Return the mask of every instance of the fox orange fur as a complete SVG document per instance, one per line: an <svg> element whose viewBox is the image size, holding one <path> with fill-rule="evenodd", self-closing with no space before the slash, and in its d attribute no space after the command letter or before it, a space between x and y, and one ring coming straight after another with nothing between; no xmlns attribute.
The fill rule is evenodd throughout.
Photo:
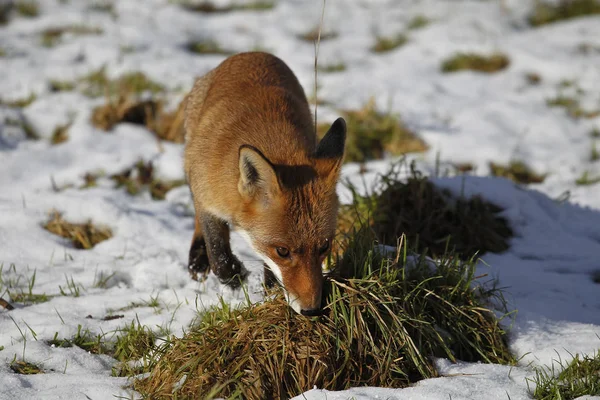
<svg viewBox="0 0 600 400"><path fill-rule="evenodd" d="M232 254L229 242L230 227L239 230L265 263L265 277L274 276L284 287L291 307L299 313L312 316L320 310L323 281L322 264L330 249L336 227L338 204L336 188L344 153L346 127L343 119L336 120L322 140L318 142L311 113L304 91L293 73L283 61L272 55L260 51L234 55L197 80L187 99L185 122L186 139L185 154L185 172L193 196L196 215L195 233L190 250L189 269L192 276L206 275L211 269L223 283L235 284L245 277L246 272L241 262Z"/></svg>

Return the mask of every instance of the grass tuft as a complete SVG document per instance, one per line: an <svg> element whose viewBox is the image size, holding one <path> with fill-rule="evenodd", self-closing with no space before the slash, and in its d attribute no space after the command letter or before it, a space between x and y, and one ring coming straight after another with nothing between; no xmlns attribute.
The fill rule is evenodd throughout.
<svg viewBox="0 0 600 400"><path fill-rule="evenodd" d="M600 2L597 0L560 0L557 2L551 3L544 1L537 0L533 11L529 17L530 25L537 26L584 16L591 15L600 14Z"/></svg>
<svg viewBox="0 0 600 400"><path fill-rule="evenodd" d="M60 212L55 210L50 213L50 219L43 224L43 228L54 234L58 235L64 238L69 239L74 247L80 249L91 249L97 244L112 237L112 232L109 228L94 225L91 221L81 224L71 223L63 219Z"/></svg>
<svg viewBox="0 0 600 400"><path fill-rule="evenodd" d="M508 165L504 165L492 162L489 163L490 170L492 175L509 179L517 183L527 184L534 183L541 183L546 179L546 174L539 174L533 171L528 165L521 161L516 161L512 160Z"/></svg>
<svg viewBox="0 0 600 400"><path fill-rule="evenodd" d="M387 37L381 36L377 36L375 44L371 47L371 51L378 53L385 53L400 47L404 45L408 42L408 38L405 34L401 33L394 36Z"/></svg>
<svg viewBox="0 0 600 400"><path fill-rule="evenodd" d="M596 184L600 182L600 176L592 177L588 171L584 171L581 176L577 179L576 178L575 184L579 186L587 186Z"/></svg>
<svg viewBox="0 0 600 400"><path fill-rule="evenodd" d="M311 42L315 42L319 39L319 35L320 27L317 26L305 33L298 36L299 39L304 41ZM320 41L326 41L334 39L338 37L338 33L334 31L320 31Z"/></svg>
<svg viewBox="0 0 600 400"><path fill-rule="evenodd" d="M486 56L473 53L458 53L443 61L441 69L443 73L447 73L468 70L486 73L494 73L503 70L509 66L510 62L509 58L505 55L501 53L496 53Z"/></svg>
<svg viewBox="0 0 600 400"><path fill-rule="evenodd" d="M55 333L54 338L46 342L51 346L63 348L69 348L75 346L80 348L92 354L111 354L111 350L103 341L103 335L94 335L87 329L83 329L81 325L78 325L78 332L70 339L65 338L61 339L58 338L58 333Z"/></svg>
<svg viewBox="0 0 600 400"><path fill-rule="evenodd" d="M92 35L99 35L103 33L103 29L96 27L92 27L85 25L71 25L68 26L48 28L42 31L41 36L41 42L44 47L53 47L59 43L63 37L63 36L68 34L73 36Z"/></svg>
<svg viewBox="0 0 600 400"><path fill-rule="evenodd" d="M14 100L1 100L0 98L0 105L2 105L13 108L22 108L26 107L32 103L37 99L37 97L35 93L31 93L28 97Z"/></svg>
<svg viewBox="0 0 600 400"><path fill-rule="evenodd" d="M402 123L400 119L392 114L379 112L376 108L374 100L372 98L362 109L342 111L348 128L348 135L346 143L346 149L345 162L363 162L374 159L381 159L388 153L395 155L412 152L421 152L427 150L427 145ZM331 125L327 123L317 125L317 132L322 137Z"/></svg>
<svg viewBox="0 0 600 400"><path fill-rule="evenodd" d="M158 94L165 91L164 86L154 81L141 72L133 72L127 73L113 80L110 79L106 74L105 68L103 67L80 79L80 82L83 86L83 93L89 97L110 96L123 93L139 95L145 93Z"/></svg>
<svg viewBox="0 0 600 400"><path fill-rule="evenodd" d="M281 292L263 303L235 309L224 303L204 313L199 324L183 337L163 345L159 351L162 355L153 367L149 376L134 382L134 389L153 398L189 398L240 397L248 399L289 398L317 386L329 390L341 390L357 386L404 387L420 379L438 376L432 357L501 363L514 363L506 345L505 334L491 310L485 305L500 293L480 285L474 279L474 263L461 264L450 253L433 266L420 256L413 265L403 256L399 260L384 258L372 245L374 238L368 228L357 232L348 246L338 268L347 274L328 280L325 291L327 304L324 315L319 318L306 318L290 311ZM407 255L404 246L398 253Z"/></svg>
<svg viewBox="0 0 600 400"><path fill-rule="evenodd" d="M211 1L203 0L205 1L195 2L187 0L182 3L182 6L189 11L204 13L224 13L236 11L265 11L273 9L276 4L274 1L268 1L260 0L252 2L240 3L233 2L227 5L217 5Z"/></svg>
<svg viewBox="0 0 600 400"><path fill-rule="evenodd" d="M68 132L70 127L72 124L72 122L69 122L69 123L57 126L55 128L51 137L51 144L54 145L60 144L66 142L69 138Z"/></svg>
<svg viewBox="0 0 600 400"><path fill-rule="evenodd" d="M594 354L590 355L576 355L569 363L565 365L562 360L555 360L551 367L536 368L536 376L530 381L536 384L532 394L534 399L541 400L570 400L578 398L582 396L595 396L600 395L600 350ZM560 372L555 370L557 365Z"/></svg>
<svg viewBox="0 0 600 400"><path fill-rule="evenodd" d="M179 143L183 143L184 139L184 129L183 125L185 104L185 100L181 102L177 109L172 112L165 111L161 101L151 100L135 100L133 94L124 92L126 94L121 94L115 102L108 97L106 104L95 108L92 113L91 121L94 126L103 130L108 131L112 129L116 124L126 122L145 126L149 130L155 134L159 139Z"/></svg>
<svg viewBox="0 0 600 400"><path fill-rule="evenodd" d="M423 15L417 15L411 19L408 23L407 28L411 30L419 29L424 27L430 24L431 20L425 16Z"/></svg>
<svg viewBox="0 0 600 400"><path fill-rule="evenodd" d="M405 234L418 252L427 252L435 256L442 256L450 249L461 258L466 259L488 252L501 253L509 248L509 241L513 234L512 230L505 219L499 215L503 209L476 196L468 199L451 195L448 191L439 189L413 169L412 174L404 181L398 179L398 170L396 165L388 174L382 177L380 183L374 189L372 194L365 196L355 195L353 204L342 206L338 224L340 232L353 232L362 224L368 223L379 241L394 246L398 237Z"/></svg>
<svg viewBox="0 0 600 400"><path fill-rule="evenodd" d="M337 62L339 63L335 63L324 65L320 65L317 67L319 72L329 73L342 72L346 70L347 68L346 64L342 62Z"/></svg>
<svg viewBox="0 0 600 400"><path fill-rule="evenodd" d="M118 174L112 175L111 178L116 184L116 188L124 187L130 195L136 195L147 189L154 200L164 200L167 192L174 188L185 184L185 180L174 180L166 181L158 179L154 175L154 168L151 161L145 162L141 159L132 167L125 170Z"/></svg>
<svg viewBox="0 0 600 400"><path fill-rule="evenodd" d="M234 53L233 51L222 48L215 40L209 39L204 40L193 40L189 42L185 45L186 50L192 53L197 54L203 54L226 55L230 55Z"/></svg>
<svg viewBox="0 0 600 400"><path fill-rule="evenodd" d="M600 110L586 110L581 107L579 100L575 97L560 94L555 97L547 99L546 104L550 107L559 107L564 108L569 116L574 119L583 118L591 119L600 116Z"/></svg>
<svg viewBox="0 0 600 400"><path fill-rule="evenodd" d="M34 0L20 0L15 3L15 8L19 15L29 18L33 18L39 16L40 13L38 1Z"/></svg>
<svg viewBox="0 0 600 400"><path fill-rule="evenodd" d="M48 84L49 90L52 92L56 92L71 91L75 89L76 85L74 82L70 81L54 80L50 80Z"/></svg>
<svg viewBox="0 0 600 400"><path fill-rule="evenodd" d="M44 373L44 372L38 365L28 362L15 360L10 363L10 369L15 373L25 375L30 375Z"/></svg>

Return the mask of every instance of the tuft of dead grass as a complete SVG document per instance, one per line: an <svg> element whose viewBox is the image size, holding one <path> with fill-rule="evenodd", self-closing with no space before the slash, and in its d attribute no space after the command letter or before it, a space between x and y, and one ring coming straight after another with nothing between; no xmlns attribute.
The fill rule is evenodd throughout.
<svg viewBox="0 0 600 400"><path fill-rule="evenodd" d="M186 50L192 53L199 54L206 54L225 55L225 56L234 54L234 52L230 50L225 49L220 46L217 41L210 39L206 39L204 40L193 40L189 42L185 45Z"/></svg>
<svg viewBox="0 0 600 400"><path fill-rule="evenodd" d="M91 249L97 244L112 237L112 232L110 228L101 226L94 225L91 220L85 223L71 223L65 220L60 212L53 210L50 214L48 221L43 224L43 228L54 234L58 235L64 238L69 239L74 247L80 249Z"/></svg>
<svg viewBox="0 0 600 400"><path fill-rule="evenodd" d="M539 174L532 170L528 165L521 161L512 160L508 165L503 165L498 163L490 162L489 165L492 176L504 177L518 183L526 184L535 183L541 183L546 179L546 174Z"/></svg>
<svg viewBox="0 0 600 400"><path fill-rule="evenodd" d="M36 0L20 0L15 3L15 8L19 15L28 18L33 18L39 16L40 12L39 5Z"/></svg>
<svg viewBox="0 0 600 400"><path fill-rule="evenodd" d="M320 33L320 27L317 26L303 34L297 36L299 39L304 41L311 42L315 42L319 39L321 41L326 41L334 39L338 37L338 33L334 31L321 31ZM321 36L319 38L319 31Z"/></svg>
<svg viewBox="0 0 600 400"><path fill-rule="evenodd" d="M383 158L386 153L397 155L412 152L422 152L427 150L427 145L413 132L406 127L398 117L390 113L383 113L377 110L373 98L362 109L341 111L346 121L348 131L347 135L345 162L364 162L370 160ZM317 125L317 133L322 137L331 125L327 123Z"/></svg>
<svg viewBox="0 0 600 400"><path fill-rule="evenodd" d="M144 126L156 135L158 139L179 143L183 143L184 139L184 127L183 127L185 104L185 99L181 102L176 110L171 112L165 111L163 103L159 100L136 100L132 95L126 94L122 94L114 101L107 97L107 103L94 109L92 113L91 122L94 126L106 131L110 131L116 124L126 122Z"/></svg>
<svg viewBox="0 0 600 400"><path fill-rule="evenodd" d="M128 94L138 96L144 93L157 94L164 92L165 90L164 86L159 83L154 81L143 73L138 71L124 74L115 79L111 79L107 76L105 68L103 67L95 71L80 79L80 83L83 87L83 93L89 97L110 96L124 94Z"/></svg>
<svg viewBox="0 0 600 400"><path fill-rule="evenodd" d="M377 36L375 43L370 50L376 53L385 53L400 47L404 45L408 42L408 38L405 34L401 33L394 36L387 37L381 36Z"/></svg>
<svg viewBox="0 0 600 400"><path fill-rule="evenodd" d="M549 3L551 2L536 0L534 8L528 19L531 25L538 26L559 21L590 15L600 14L600 2L596 0L560 0L557 2Z"/></svg>
<svg viewBox="0 0 600 400"><path fill-rule="evenodd" d="M174 188L185 184L185 180L171 180L167 181L158 179L154 175L154 168L151 161L145 162L142 159L133 166L124 170L121 173L115 174L110 177L116 184L116 188L124 187L129 194L136 195L147 189L154 200L164 200L167 192Z"/></svg>
<svg viewBox="0 0 600 400"><path fill-rule="evenodd" d="M73 122L69 122L69 123L61 125L56 126L51 137L51 144L54 145L60 144L66 142L69 138L68 132Z"/></svg>
<svg viewBox="0 0 600 400"><path fill-rule="evenodd" d="M509 58L505 55L501 53L495 53L488 56L472 53L458 53L443 61L441 68L442 72L447 73L468 70L486 73L494 73L503 70L509 66L510 62Z"/></svg>
<svg viewBox="0 0 600 400"><path fill-rule="evenodd" d="M353 204L342 206L338 224L340 233L351 232L363 224L369 224L379 242L393 246L403 233L419 252L427 252L435 256L443 255L450 249L459 257L465 259L488 252L500 253L508 249L513 232L507 221L499 215L503 210L499 207L477 196L468 199L454 196L448 191L439 189L413 168L410 176L405 180L399 179L398 164L383 178L370 195L360 196L356 194Z"/></svg>
<svg viewBox="0 0 600 400"><path fill-rule="evenodd" d="M96 27L92 27L85 25L67 25L69 26L56 27L48 28L42 31L41 36L41 44L45 47L53 47L58 44L65 35L81 36L86 35L99 35L103 33L103 29Z"/></svg>
<svg viewBox="0 0 600 400"><path fill-rule="evenodd" d="M22 360L13 360L10 365L10 369L15 373L25 375L30 375L44 373L44 371L38 365Z"/></svg>
<svg viewBox="0 0 600 400"><path fill-rule="evenodd" d="M209 0L197 1L186 0L182 2L182 6L189 11L212 14L210 13L226 13L236 11L267 11L273 9L276 4L274 1L265 1L257 0L259 1L241 3L233 2L227 5L219 5Z"/></svg>
<svg viewBox="0 0 600 400"><path fill-rule="evenodd" d="M339 270L346 272L327 281L325 314L319 318L309 318L295 314L289 308L280 292L261 304L249 305L241 309L233 309L225 303L204 313L200 322L181 339L173 339L159 350L160 357L147 377L134 382L134 388L146 396L158 399L169 398L212 398L219 397L252 399L289 398L317 386L329 390L341 390L358 386L404 387L420 379L438 376L432 357L501 363L514 363L506 345L505 333L487 303L499 295L498 290L475 284L474 263L461 264L449 254L433 266L422 256L413 263L407 260L405 247L398 248L399 258L385 258L373 245L374 238L368 229L360 229L346 245L344 256L339 261Z"/></svg>
<svg viewBox="0 0 600 400"><path fill-rule="evenodd" d="M578 98L572 96L568 96L563 94L558 94L556 97L547 99L546 104L550 107L557 107L564 108L569 116L572 118L577 119L581 118L592 119L600 116L600 109L591 110L587 110L582 107Z"/></svg>

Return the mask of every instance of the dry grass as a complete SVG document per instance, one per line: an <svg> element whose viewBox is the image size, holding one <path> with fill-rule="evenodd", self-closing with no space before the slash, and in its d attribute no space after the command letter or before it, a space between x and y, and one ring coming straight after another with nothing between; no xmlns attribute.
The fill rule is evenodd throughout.
<svg viewBox="0 0 600 400"><path fill-rule="evenodd" d="M44 373L44 372L38 365L25 361L17 360L13 360L10 365L10 369L15 373L25 375L30 375Z"/></svg>
<svg viewBox="0 0 600 400"><path fill-rule="evenodd" d="M51 144L55 145L60 144L66 142L69 138L68 132L73 122L69 122L69 123L55 127L55 128L51 137Z"/></svg>
<svg viewBox="0 0 600 400"><path fill-rule="evenodd" d="M32 103L37 99L37 96L33 93L31 93L28 97L19 99L11 100L4 100L0 99L0 105L3 105L8 107L17 108L22 108L26 107Z"/></svg>
<svg viewBox="0 0 600 400"><path fill-rule="evenodd" d="M150 100L137 100L131 95L125 94L118 97L116 102L107 97L107 103L94 109L92 113L91 121L94 126L106 131L110 131L116 124L126 122L145 126L159 138L159 139L183 144L184 138L184 130L183 126L184 114L184 104L185 100L181 102L177 109L171 112L165 111L162 101Z"/></svg>
<svg viewBox="0 0 600 400"><path fill-rule="evenodd" d="M397 155L412 152L421 152L427 150L427 145L402 123L398 117L388 113L379 112L376 108L373 98L361 109L341 111L346 121L348 132L345 162L362 162L370 160L383 158L387 153ZM318 135L323 136L331 124L325 123L317 126Z"/></svg>
<svg viewBox="0 0 600 400"><path fill-rule="evenodd" d="M546 102L549 107L557 107L564 108L569 116L572 118L577 119L581 118L592 119L600 116L600 109L590 110L586 110L581 106L578 98L561 94L558 94L556 97L547 99ZM566 87L564 83L562 87Z"/></svg>
<svg viewBox="0 0 600 400"><path fill-rule="evenodd" d="M509 58L505 55L500 53L495 53L488 56L472 53L457 53L444 61L441 68L443 72L447 73L468 70L486 73L494 73L503 70L509 66L510 62Z"/></svg>
<svg viewBox="0 0 600 400"><path fill-rule="evenodd" d="M69 239L74 247L80 249L91 249L97 244L112 237L112 232L110 228L101 226L96 226L90 221L83 223L71 223L63 219L60 212L55 210L50 213L50 219L43 224L43 228L54 234L58 235L64 238Z"/></svg>
<svg viewBox="0 0 600 400"><path fill-rule="evenodd" d="M489 163L490 170L492 175L506 178L518 183L528 184L533 183L541 183L546 179L546 174L539 174L534 171L522 161L511 161L508 165L504 165L492 162Z"/></svg>
<svg viewBox="0 0 600 400"><path fill-rule="evenodd" d="M292 313L280 293L262 304L250 305L242 309L232 309L225 303L203 314L201 322L181 339L174 339L160 350L161 355L147 378L136 381L133 386L144 395L154 399L173 398L209 398L282 399L297 395L316 386L327 390L340 390L358 386L404 387L417 380L438 376L432 357L501 363L513 363L506 345L504 332L485 302L499 295L498 291L474 284L474 264L460 264L450 257L444 258L432 269L422 257L415 265L408 265L403 256L398 260L383 258L372 246L373 238L368 230L360 230L348 244L338 269L348 274L330 279L326 286L327 305L324 316L311 319Z"/></svg>
<svg viewBox="0 0 600 400"><path fill-rule="evenodd" d="M590 15L600 14L600 2L596 0L561 0L553 3L537 0L533 11L529 18L529 22L534 26L538 26L559 21Z"/></svg>
<svg viewBox="0 0 600 400"><path fill-rule="evenodd" d="M186 0L182 2L182 6L189 11L204 13L226 13L236 11L265 11L273 9L276 4L274 1L259 1L244 3L240 3L232 2L227 5L218 5L208 0L198 1Z"/></svg>
<svg viewBox="0 0 600 400"><path fill-rule="evenodd" d="M347 68L346 64L342 62L341 62L329 64L324 65L320 65L317 67L319 72L329 73L342 72L346 70Z"/></svg>
<svg viewBox="0 0 600 400"><path fill-rule="evenodd" d="M123 95L123 94L139 96L144 93L157 94L164 92L165 90L164 86L159 83L154 81L141 72L131 72L123 75L115 79L110 79L107 75L104 67L92 72L78 81L81 86L84 94L91 97Z"/></svg>
<svg viewBox="0 0 600 400"><path fill-rule="evenodd" d="M37 17L40 13L38 1L34 0L20 0L15 3L15 8L19 15L29 18Z"/></svg>
<svg viewBox="0 0 600 400"><path fill-rule="evenodd" d="M43 46L48 47L52 47L56 45L60 42L64 35L70 34L74 36L91 35L99 35L103 33L103 29L96 27L92 27L85 25L70 25L68 26L48 28L41 32L41 42Z"/></svg>
<svg viewBox="0 0 600 400"><path fill-rule="evenodd" d="M398 179L397 164L388 175L382 177L380 183L374 190L374 194L363 196L356 195L353 204L342 207L339 220L339 231L344 232L351 232L362 224L369 224L380 243L395 245L397 238L404 233L419 252L427 252L435 256L440 256L451 250L464 260L488 252L501 253L509 248L509 241L513 234L512 230L505 219L500 216L501 208L478 197L468 198L458 198L447 191L439 189L413 169L412 175L404 181Z"/></svg>
<svg viewBox="0 0 600 400"><path fill-rule="evenodd" d="M321 31L318 26L305 33L297 36L301 40L311 42L315 42L319 39L321 41L326 41L334 39L338 37L338 33L334 31ZM321 33L319 38L319 31Z"/></svg>
<svg viewBox="0 0 600 400"><path fill-rule="evenodd" d="M384 53L393 50L402 46L408 42L408 37L402 33L395 36L387 37L380 36L376 37L376 43L372 46L371 51L378 53Z"/></svg>
<svg viewBox="0 0 600 400"><path fill-rule="evenodd" d="M164 200L167 192L174 188L185 184L185 180L172 180L166 181L158 179L154 175L154 168L151 161L147 162L140 160L132 167L110 177L116 184L116 188L124 187L130 195L136 195L147 189L154 200Z"/></svg>
<svg viewBox="0 0 600 400"><path fill-rule="evenodd" d="M233 51L222 48L215 40L209 39L203 40L194 40L187 43L185 47L189 52L197 54L231 55L235 53Z"/></svg>

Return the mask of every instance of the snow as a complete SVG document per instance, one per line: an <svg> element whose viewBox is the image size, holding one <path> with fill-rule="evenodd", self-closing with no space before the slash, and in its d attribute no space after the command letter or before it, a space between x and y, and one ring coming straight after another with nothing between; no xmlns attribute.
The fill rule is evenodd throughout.
<svg viewBox="0 0 600 400"><path fill-rule="evenodd" d="M181 335L202 309L219 301L219 294L230 303L244 302L244 293L221 286L213 275L201 284L190 280L185 267L194 224L189 191L184 186L170 191L165 201L153 201L147 192L133 198L103 177L96 188L53 190L53 186L81 185L86 172L102 171L107 176L129 167L139 159L152 160L159 176L168 179L182 178L182 145L161 143L142 127L121 124L108 134L89 124L91 110L105 99L87 97L77 91L52 93L47 86L50 79L74 81L104 66L109 77L139 70L167 87L171 104L175 107L196 78L218 64L224 56L189 54L183 47L190 39L213 38L224 48L238 52L259 47L273 52L289 63L310 96L314 91L314 46L296 38L317 25L322 11L319 2L280 0L274 9L205 15L188 12L169 0L114 1L114 16L89 9L91 2L43 0L38 18L15 17L0 29L0 48L7 54L0 58L0 100L12 101L36 94L36 100L21 112L0 105L0 259L2 285L27 292L34 275L33 293L54 296L47 302L0 312L0 399L98 399L135 396L124 378L111 377L112 359L73 348L52 348L45 343L57 333L60 338L75 336L79 325L96 334L113 332L137 319L144 325ZM338 37L320 44L320 65L343 62L348 66L342 73L319 73L319 97L334 105L319 107L319 121L334 121L337 109L360 107L373 96L379 108L396 112L432 147L426 154L412 156L424 172L434 172L438 155L442 173L453 163L472 162L479 177L488 175L488 161L522 160L549 177L541 184L521 187L502 179L474 177L436 178L435 184L463 195L479 194L502 207L516 234L507 253L484 255L479 271L499 280L510 306L518 311L511 327L510 347L520 361L517 367L437 361L442 378L426 380L406 389L356 388L339 393L314 389L296 398L319 399L375 398L406 399L529 399L526 377L532 377L532 365L551 365L553 359L569 360L572 354L592 353L600 348L600 286L591 279L600 269L600 185L577 186L574 181L586 171L593 177L600 176L600 163L590 161L592 128L600 129L600 118L574 120L563 109L547 107L546 100L562 93L575 94L576 88L559 88L560 82L574 79L584 108L600 108L600 17L588 17L531 29L523 22L534 1L445 1L328 1L324 22ZM71 221L92 221L110 226L115 236L90 250L77 250L40 227L51 209L60 210ZM492 75L469 72L441 74L441 61L457 51L504 52L512 59L509 69ZM401 48L381 55L369 52L376 35L393 35L404 30L415 15L426 15L432 22L421 29L408 31L409 42ZM232 239L234 250L250 271L248 290L253 301L261 298L262 264L236 232ZM44 28L80 24L103 29L100 35L64 35L55 47L41 47L39 34ZM369 163L366 175L357 176L358 165L345 165L343 177L367 186L390 165L390 160ZM24 355L26 360L41 365L46 374L17 376L8 367L11 361ZM54 146L48 142L55 127L73 121L67 142ZM30 142L14 123L24 115L42 139ZM59 295L71 279L79 289L79 297ZM525 73L536 72L543 78L538 86L527 85ZM128 307L131 303L148 303L155 297L160 305ZM124 314L122 319L103 321L105 315ZM347 202L349 193L340 185L340 197ZM587 53L578 50L582 44L590 46Z"/></svg>

